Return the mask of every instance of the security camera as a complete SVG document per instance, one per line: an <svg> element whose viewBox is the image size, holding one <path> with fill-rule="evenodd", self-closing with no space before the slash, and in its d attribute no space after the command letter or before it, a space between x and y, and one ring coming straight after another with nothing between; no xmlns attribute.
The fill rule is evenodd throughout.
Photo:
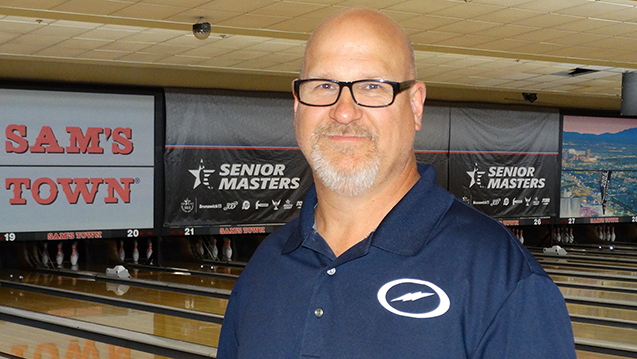
<svg viewBox="0 0 637 359"><path fill-rule="evenodd" d="M193 31L192 29L194 36L198 39L203 40L209 37L211 31L211 27L210 23L206 22L200 22L193 25Z"/></svg>
<svg viewBox="0 0 637 359"><path fill-rule="evenodd" d="M532 103L536 101L537 99L537 94L535 93L522 93L524 100L530 103Z"/></svg>

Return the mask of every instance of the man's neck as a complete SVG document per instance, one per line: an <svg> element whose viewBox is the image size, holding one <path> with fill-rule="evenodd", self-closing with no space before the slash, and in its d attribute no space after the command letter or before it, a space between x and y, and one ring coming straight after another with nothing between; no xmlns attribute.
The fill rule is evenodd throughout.
<svg viewBox="0 0 637 359"><path fill-rule="evenodd" d="M317 230L326 241L336 256L339 256L353 246L364 239L375 230L383 219L413 186L418 180L420 176L415 165L408 167L401 175L374 186L357 196L341 196L316 183L318 205L315 211Z"/></svg>

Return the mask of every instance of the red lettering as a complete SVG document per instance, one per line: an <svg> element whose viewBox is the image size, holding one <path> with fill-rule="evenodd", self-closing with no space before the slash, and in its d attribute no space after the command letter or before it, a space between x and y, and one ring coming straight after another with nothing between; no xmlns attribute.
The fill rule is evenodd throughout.
<svg viewBox="0 0 637 359"><path fill-rule="evenodd" d="M30 147L30 152L35 153L64 153L64 149L59 145L57 140L50 126L43 126L40 131L39 135L36 140L35 144ZM43 145L47 145L46 149Z"/></svg>
<svg viewBox="0 0 637 359"><path fill-rule="evenodd" d="M26 137L27 129L25 125L18 125L12 124L6 127L5 134L8 141L5 142L5 149L6 153L23 153L27 151L29 147L28 142L24 137ZM15 142L17 145L17 147L13 145L11 141Z"/></svg>
<svg viewBox="0 0 637 359"><path fill-rule="evenodd" d="M114 195L116 191L124 203L130 203L130 195L131 191L130 188L130 184L134 182L134 178L121 178L120 181L123 186L121 186L115 178L105 178L104 181L108 186L108 196L104 199L105 203L118 203L118 199Z"/></svg>
<svg viewBox="0 0 637 359"><path fill-rule="evenodd" d="M77 204L80 195L84 198L84 202L88 204L92 204L93 203L98 190L100 184L103 183L103 180L99 178L91 178L90 181L92 185L90 192L87 188L88 178L58 178L57 181L62 187L67 199L70 204ZM71 183L75 183L75 192L71 188Z"/></svg>
<svg viewBox="0 0 637 359"><path fill-rule="evenodd" d="M132 132L131 128L122 128L118 127L113 130L112 138L115 143L112 144L112 154L120 154L127 155L133 152ZM121 145L121 147L117 145Z"/></svg>
<svg viewBox="0 0 637 359"><path fill-rule="evenodd" d="M14 196L9 201L11 205L23 205L27 203L26 199L22 198L23 185L25 189L31 189L31 183L30 179L26 178L5 178L5 189L10 190L13 185L13 190Z"/></svg>
<svg viewBox="0 0 637 359"><path fill-rule="evenodd" d="M48 205L52 203L56 200L58 193L57 185L55 183L52 179L44 177L38 179L33 182L33 187L31 191L33 197L36 202L43 205ZM45 184L49 185L49 195L46 199L41 197L41 186Z"/></svg>
<svg viewBox="0 0 637 359"><path fill-rule="evenodd" d="M100 140L99 135L104 132L102 128L92 127L87 128L86 135L84 135L80 127L66 127L66 131L70 134L70 146L66 147L67 153L80 153L102 154L104 151L99 145Z"/></svg>

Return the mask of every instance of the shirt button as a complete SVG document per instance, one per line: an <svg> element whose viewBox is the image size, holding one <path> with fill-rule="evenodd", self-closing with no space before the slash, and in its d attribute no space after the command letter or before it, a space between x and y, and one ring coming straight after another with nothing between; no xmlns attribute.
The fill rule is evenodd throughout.
<svg viewBox="0 0 637 359"><path fill-rule="evenodd" d="M323 309L319 308L317 308L314 313L316 317L320 318L321 317L322 317L324 313Z"/></svg>
<svg viewBox="0 0 637 359"><path fill-rule="evenodd" d="M331 276L335 274L336 270L335 268L332 268L328 270L327 273L327 274Z"/></svg>

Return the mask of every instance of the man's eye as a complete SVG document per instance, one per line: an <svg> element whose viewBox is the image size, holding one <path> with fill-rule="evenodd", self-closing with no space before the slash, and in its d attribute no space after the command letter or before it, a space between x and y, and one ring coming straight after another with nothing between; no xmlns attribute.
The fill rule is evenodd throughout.
<svg viewBox="0 0 637 359"><path fill-rule="evenodd" d="M318 85L318 88L322 90L331 90L335 88L335 85L331 83L323 83Z"/></svg>

